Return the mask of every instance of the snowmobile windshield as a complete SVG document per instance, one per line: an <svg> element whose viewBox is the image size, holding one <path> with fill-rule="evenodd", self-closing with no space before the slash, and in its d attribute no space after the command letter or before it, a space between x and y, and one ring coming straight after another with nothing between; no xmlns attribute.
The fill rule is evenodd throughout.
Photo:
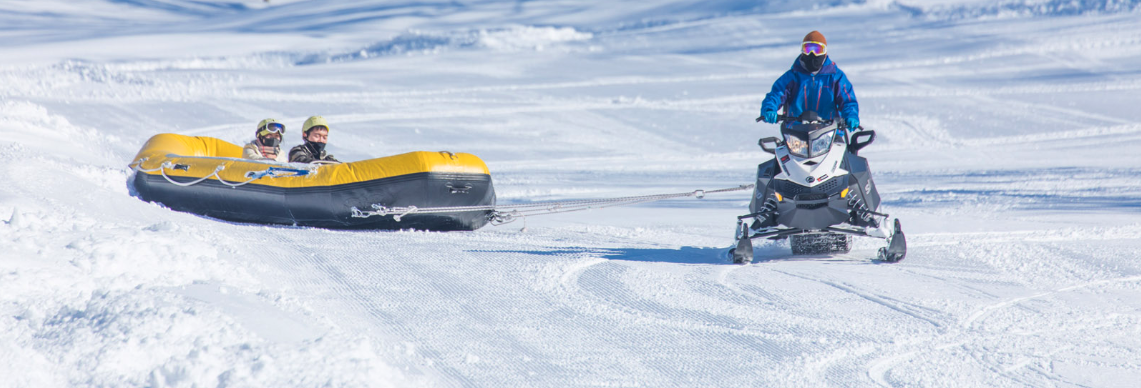
<svg viewBox="0 0 1141 388"><path fill-rule="evenodd" d="M801 157L810 158L820 156L828 153L830 149L835 135L835 131L825 131L809 141L800 134L788 133L784 134L786 146L791 154Z"/></svg>

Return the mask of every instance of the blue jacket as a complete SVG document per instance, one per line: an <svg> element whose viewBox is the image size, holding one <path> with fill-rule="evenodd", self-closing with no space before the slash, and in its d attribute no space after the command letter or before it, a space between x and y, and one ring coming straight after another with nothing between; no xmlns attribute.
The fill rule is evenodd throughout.
<svg viewBox="0 0 1141 388"><path fill-rule="evenodd" d="M841 118L858 118L859 110L853 87L845 75L830 58L826 59L820 71L813 76L803 67L798 58L790 69L774 82L771 90L764 99L761 111L776 111L783 106L786 114L797 117L806 110L815 111L822 119L831 120L838 114Z"/></svg>

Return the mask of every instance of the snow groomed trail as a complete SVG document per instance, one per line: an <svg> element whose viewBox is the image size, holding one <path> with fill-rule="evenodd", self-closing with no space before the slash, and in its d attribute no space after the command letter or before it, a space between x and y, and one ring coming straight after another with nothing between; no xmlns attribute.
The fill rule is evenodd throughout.
<svg viewBox="0 0 1141 388"><path fill-rule="evenodd" d="M0 1L0 18L11 26L0 45L0 134L0 283L0 387L97 386L189 387L194 386L608 386L1127 387L1141 378L1141 155L1134 151L1141 138L1140 2L855 2L584 2L375 3L362 1L174 2L38 2L34 11ZM858 89L862 122L880 135L866 151L888 212L905 222L909 256L897 265L873 261L880 241L859 240L849 255L792 256L786 242L756 242L757 261L741 267L726 260L736 216L748 211L748 192L531 218L467 233L343 231L230 223L171 211L132 197L125 166L143 142L157 131L209 136L243 144L257 121L270 116L287 122L286 147L298 144L297 128L307 115L323 114L333 126L329 150L341 160L358 160L416 150L470 152L488 161L501 203L600 198L751 184L757 164L768 158L755 144L776 129L753 122L765 91L795 58L796 43L812 28L828 35L831 53Z"/></svg>

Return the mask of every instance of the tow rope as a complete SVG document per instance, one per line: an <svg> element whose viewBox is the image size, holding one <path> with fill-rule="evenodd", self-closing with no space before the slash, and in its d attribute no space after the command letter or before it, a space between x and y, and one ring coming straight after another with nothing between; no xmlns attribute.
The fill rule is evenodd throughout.
<svg viewBox="0 0 1141 388"><path fill-rule="evenodd" d="M366 218L374 216L393 216L395 221L400 222L402 217L412 214L425 214L482 211L490 211L488 218L493 225L500 225L509 223L521 218L532 216L580 211L593 209L653 202L669 199L691 197L702 198L706 195L748 190L753 188L754 184L748 184L735 187L712 190L697 190L690 192L580 200L558 201L546 201L522 204L502 205L435 207L420 208L415 206L399 207L387 207L381 204L371 204L372 210L361 210L356 207L350 209L354 218Z"/></svg>
<svg viewBox="0 0 1141 388"><path fill-rule="evenodd" d="M507 205L461 206L443 207L387 207L382 204L371 204L372 210L361 210L354 206L350 209L352 218L367 218L375 216L391 216L399 223L404 216L412 214L425 214L487 211L489 221L494 225L502 225L530 216L572 212L611 207L653 202L670 199L692 197L701 199L710 194L717 194L754 189L754 183L735 187L712 190L699 189L689 192L561 201L546 201ZM244 175L249 179L243 182L233 183L223 180L218 174L225 169L225 165L218 165L211 174L190 182L177 182L166 174L166 170L187 170L189 166L168 161L153 169L144 169L140 166L148 158L143 158L129 166L134 170L145 173L158 172L172 184L182 187L192 186L213 177L219 182L229 187L236 188L265 177L271 178L304 176L313 172L313 170L270 167L262 171L249 171Z"/></svg>

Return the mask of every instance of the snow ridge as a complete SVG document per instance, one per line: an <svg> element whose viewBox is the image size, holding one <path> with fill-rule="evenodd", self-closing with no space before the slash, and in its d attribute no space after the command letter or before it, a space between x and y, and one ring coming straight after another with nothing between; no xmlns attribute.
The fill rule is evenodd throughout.
<svg viewBox="0 0 1141 388"><path fill-rule="evenodd" d="M1141 1L1133 0L1006 0L998 2L984 2L987 4L949 5L931 5L899 1L891 3L896 8L910 12L914 16L932 20L957 20L996 19L1022 17L1044 17L1130 13L1138 11L1141 7Z"/></svg>
<svg viewBox="0 0 1141 388"><path fill-rule="evenodd" d="M580 32L571 27L554 27L513 26L501 28L471 30L447 33L438 33L423 31L409 31L391 39L373 44L352 52L336 54L311 54L297 60L296 64L303 65L352 61L392 55L417 55L436 54L447 50L484 49L500 52L529 51L541 51L553 48L566 49L565 44L590 40L594 34L587 32Z"/></svg>

